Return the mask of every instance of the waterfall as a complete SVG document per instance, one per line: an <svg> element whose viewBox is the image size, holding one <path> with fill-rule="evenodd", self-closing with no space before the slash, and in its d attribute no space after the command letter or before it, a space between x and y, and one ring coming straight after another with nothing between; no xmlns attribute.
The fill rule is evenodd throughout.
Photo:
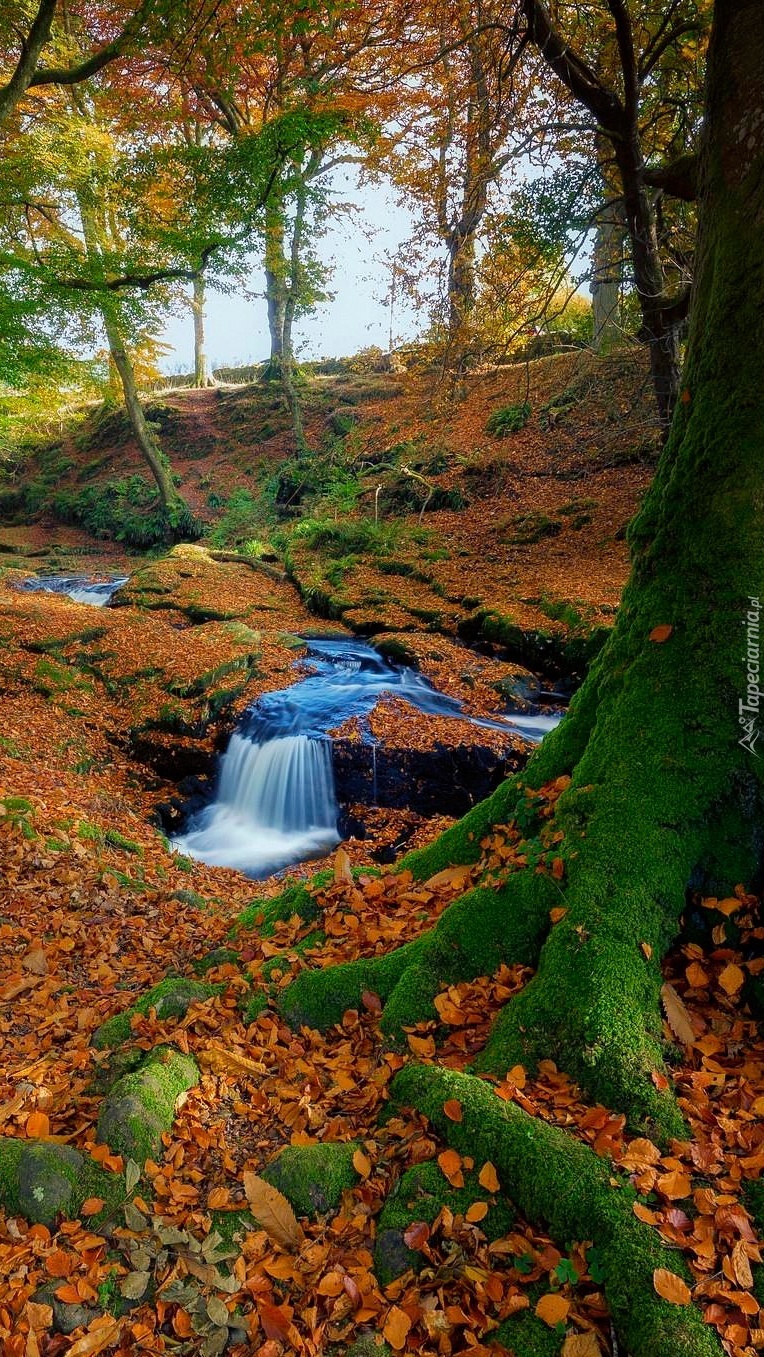
<svg viewBox="0 0 764 1357"><path fill-rule="evenodd" d="M291 863L327 853L340 841L336 829L337 813L330 741L301 735L280 736L260 743L234 732L222 761L217 797L191 824L187 832L173 841L176 850L214 865L232 866L252 876L261 877Z"/></svg>

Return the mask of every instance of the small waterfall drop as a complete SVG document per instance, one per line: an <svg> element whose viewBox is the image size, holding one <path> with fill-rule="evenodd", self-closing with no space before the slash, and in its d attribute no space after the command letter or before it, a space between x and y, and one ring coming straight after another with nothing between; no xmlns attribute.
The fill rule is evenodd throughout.
<svg viewBox="0 0 764 1357"><path fill-rule="evenodd" d="M286 735L260 743L234 732L221 764L217 800L203 810L187 833L175 839L172 845L179 851L214 865L233 866L251 876L262 877L293 862L325 854L340 841L336 828L338 811L335 795L330 741L302 735Z"/></svg>

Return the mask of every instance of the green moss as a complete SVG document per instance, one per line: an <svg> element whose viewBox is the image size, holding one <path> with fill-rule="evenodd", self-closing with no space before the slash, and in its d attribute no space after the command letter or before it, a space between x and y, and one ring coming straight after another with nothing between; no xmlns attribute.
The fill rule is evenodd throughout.
<svg viewBox="0 0 764 1357"><path fill-rule="evenodd" d="M515 1214L503 1199L487 1192L479 1185L477 1172L465 1173L464 1187L459 1189L451 1187L436 1162L428 1161L407 1170L386 1200L378 1222L375 1250L374 1272L383 1288L408 1269L417 1270L427 1262L422 1254L407 1247L403 1234L413 1222L425 1222L431 1226L442 1206L447 1206L455 1216L464 1215L475 1201L487 1202L488 1212L478 1227L490 1242L511 1231L516 1218Z"/></svg>
<svg viewBox="0 0 764 1357"><path fill-rule="evenodd" d="M256 930L259 936L266 938L273 936L277 923L287 921L296 915L309 924L320 917L321 911L318 902L305 883L296 881L289 884L282 894L271 899L256 900L239 915L232 936L244 931ZM332 874L321 873L316 876L311 884L316 887L326 884Z"/></svg>
<svg viewBox="0 0 764 1357"><path fill-rule="evenodd" d="M31 1222L52 1225L59 1214L71 1219L77 1215L82 1204L89 1197L100 1197L105 1203L103 1210L92 1220L95 1228L114 1210L125 1195L124 1176L108 1173L73 1147L53 1143L21 1140L10 1137L0 1137L0 1201L8 1213L22 1215Z"/></svg>
<svg viewBox="0 0 764 1357"><path fill-rule="evenodd" d="M92 1044L98 1049L118 1046L129 1040L132 1032L131 1019L137 1014L146 1016L154 1008L158 1019L182 1018L192 1003L204 1001L219 991L219 987L180 977L169 977L148 990L137 1002L124 1012L109 1019L94 1033Z"/></svg>
<svg viewBox="0 0 764 1357"><path fill-rule="evenodd" d="M286 1146L265 1169L262 1176L287 1197L298 1216L311 1217L333 1211L339 1206L343 1192L356 1184L360 1177L353 1166L353 1156L359 1148L358 1142L340 1142L303 1146Z"/></svg>
<svg viewBox="0 0 764 1357"><path fill-rule="evenodd" d="M171 1129L177 1100L198 1082L199 1073L194 1059L171 1047L161 1046L153 1049L137 1070L122 1077L113 1087L102 1105L98 1119L97 1138L112 1149L142 1166L148 1158L155 1159L161 1154L162 1134Z"/></svg>
<svg viewBox="0 0 764 1357"><path fill-rule="evenodd" d="M497 1345L518 1357L559 1357L565 1335L550 1327L543 1321L537 1318L531 1308L517 1313L506 1320L487 1339L489 1346Z"/></svg>
<svg viewBox="0 0 764 1357"><path fill-rule="evenodd" d="M631 1208L635 1195L628 1182L614 1173L611 1163L559 1129L528 1115L516 1105L499 1100L490 1086L476 1078L433 1066L409 1066L397 1074L390 1088L394 1102L401 1107L416 1107L428 1117L437 1132L461 1153L471 1155L477 1165L489 1159L496 1168L502 1187L526 1218L544 1225L563 1248L584 1238L593 1241L601 1255L606 1295L620 1343L636 1357L720 1357L720 1346L695 1307L673 1307L655 1294L652 1271L660 1266L691 1280L682 1256L664 1246L656 1232L636 1219ZM456 1098L463 1107L463 1121L451 1123L442 1110L445 1100Z"/></svg>

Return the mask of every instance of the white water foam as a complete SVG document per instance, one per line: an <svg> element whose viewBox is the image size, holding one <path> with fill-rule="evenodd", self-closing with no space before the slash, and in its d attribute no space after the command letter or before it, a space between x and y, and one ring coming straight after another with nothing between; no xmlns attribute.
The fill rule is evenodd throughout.
<svg viewBox="0 0 764 1357"><path fill-rule="evenodd" d="M262 876L294 862L325 854L341 841L336 828L338 810L335 795L330 741L299 735L284 736L259 744L234 732L222 761L217 799L203 811L189 831L173 840L174 849L212 865L230 866L253 876Z"/></svg>

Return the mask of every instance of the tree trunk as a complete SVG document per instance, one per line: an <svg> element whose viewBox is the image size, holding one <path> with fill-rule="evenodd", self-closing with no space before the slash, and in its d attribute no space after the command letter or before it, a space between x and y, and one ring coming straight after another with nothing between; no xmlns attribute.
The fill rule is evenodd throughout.
<svg viewBox="0 0 764 1357"><path fill-rule="evenodd" d="M284 353L284 331L287 295L287 265L285 253L285 227L283 205L280 199L267 203L265 214L265 253L264 266L265 270L267 310L270 339L270 355L267 376L275 379L280 377Z"/></svg>
<svg viewBox="0 0 764 1357"><path fill-rule="evenodd" d="M566 876L560 889L549 872L510 875L499 889L478 887L453 905L430 933L394 954L322 972L304 972L284 993L285 1013L324 1026L371 989L385 1001L384 1026L391 1035L411 1023L436 1016L432 1001L441 984L493 971L503 961L537 962L536 975L499 1018L480 1066L499 1071L545 1057L557 1060L593 1097L662 1135L680 1135L684 1126L663 1072L659 1002L661 959L677 934L688 888L729 894L739 882L755 882L764 866L764 764L755 745L761 718L758 673L759 601L764 593L764 554L761 525L764 502L764 391L760 380L764 338L764 149L760 138L742 134L754 125L760 99L764 44L758 0L718 0L709 81L697 279L683 390L658 473L630 534L634 565L613 633L562 723L545 741L524 770L439 842L407 862L423 878L451 862L477 859L481 837L522 809L529 852L563 858ZM536 792L562 788L551 823L539 814L528 828ZM549 909L562 902L565 915L550 927Z"/></svg>
<svg viewBox="0 0 764 1357"><path fill-rule="evenodd" d="M140 451L151 471L158 489L163 512L167 515L178 498L169 470L153 438L148 426L137 389L132 363L123 341L118 324L106 305L102 311L111 356L121 382L125 405L132 431Z"/></svg>
<svg viewBox="0 0 764 1357"><path fill-rule="evenodd" d="M215 385L205 350L205 286L203 277L199 276L193 279L192 311L194 328L194 386L199 389Z"/></svg>
<svg viewBox="0 0 764 1357"><path fill-rule="evenodd" d="M623 255L625 228L622 211L618 202L611 202L603 210L598 222L593 251L591 290L594 322L593 331L593 349L598 353L610 352L618 343L622 334L620 319L621 291L623 280Z"/></svg>

